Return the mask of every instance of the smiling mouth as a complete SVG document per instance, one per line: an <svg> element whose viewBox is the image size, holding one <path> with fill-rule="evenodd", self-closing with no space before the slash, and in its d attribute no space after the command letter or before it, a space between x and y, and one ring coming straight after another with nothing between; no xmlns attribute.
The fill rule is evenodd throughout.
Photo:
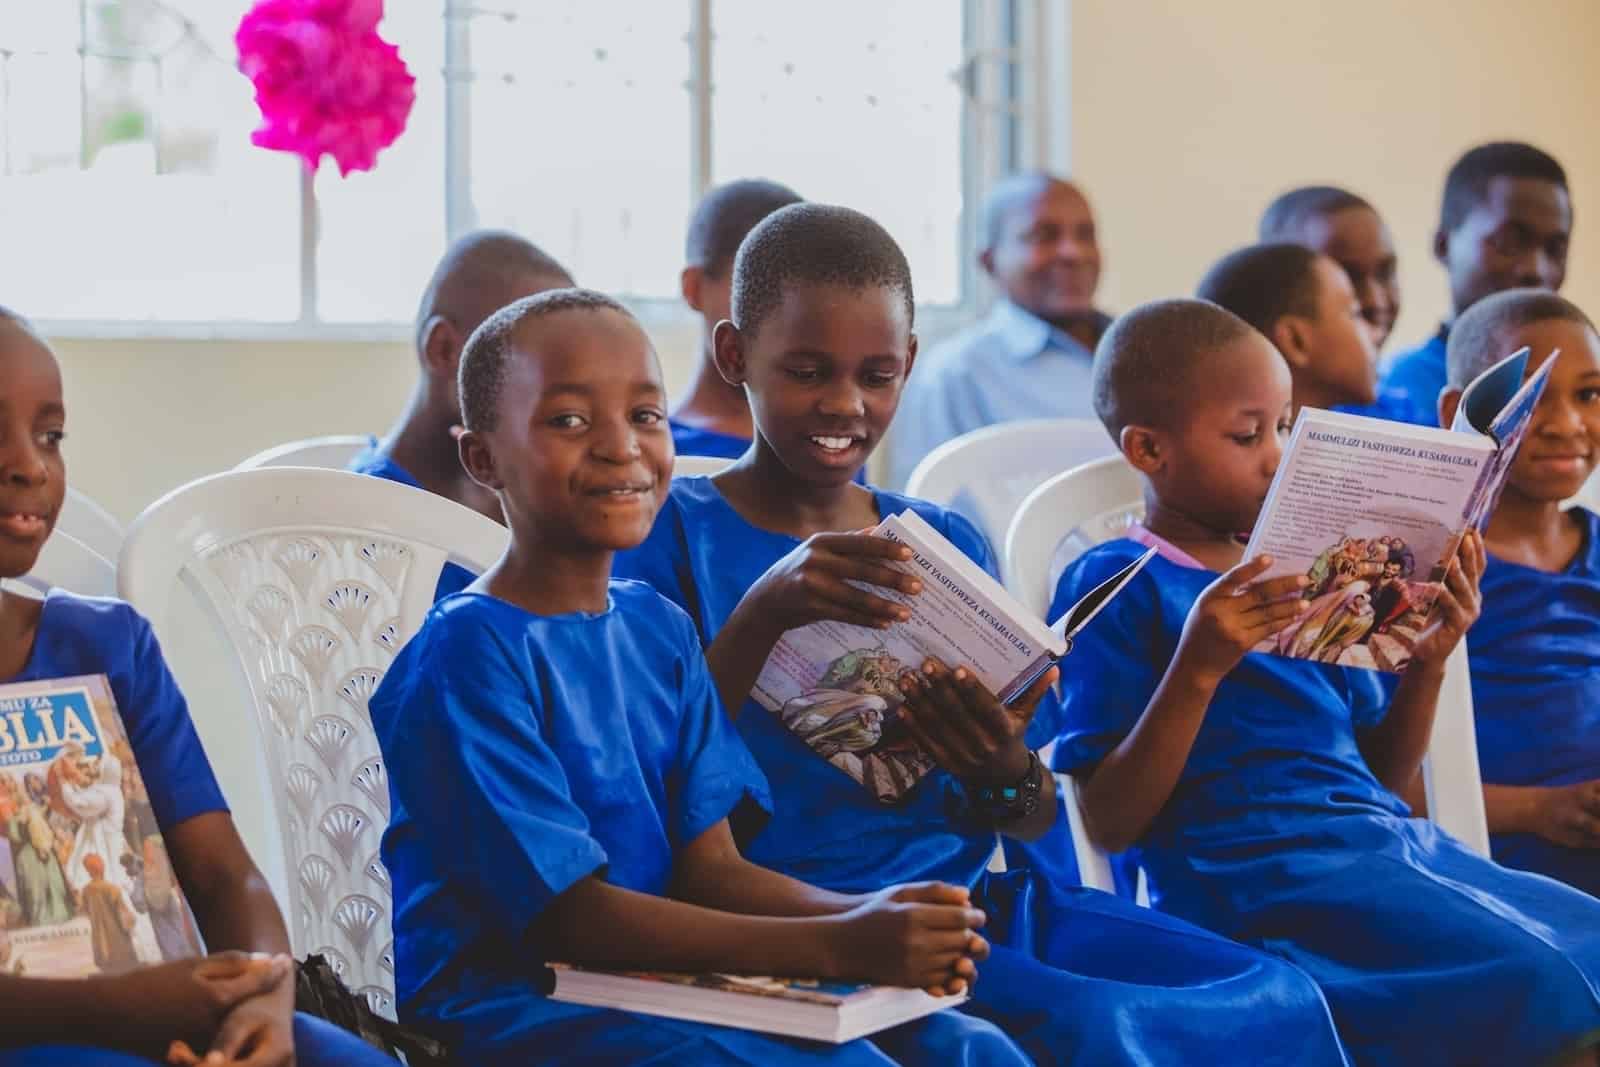
<svg viewBox="0 0 1600 1067"><path fill-rule="evenodd" d="M653 485L626 485L628 486L604 487L590 490L588 495L617 499L633 498L649 493L653 490Z"/></svg>
<svg viewBox="0 0 1600 1067"><path fill-rule="evenodd" d="M842 453L850 451L865 439L859 437L847 435L810 435L809 440L816 446L826 452Z"/></svg>
<svg viewBox="0 0 1600 1067"><path fill-rule="evenodd" d="M16 511L0 511L0 529L15 536L22 537L33 537L45 532L48 526L48 515L40 512Z"/></svg>

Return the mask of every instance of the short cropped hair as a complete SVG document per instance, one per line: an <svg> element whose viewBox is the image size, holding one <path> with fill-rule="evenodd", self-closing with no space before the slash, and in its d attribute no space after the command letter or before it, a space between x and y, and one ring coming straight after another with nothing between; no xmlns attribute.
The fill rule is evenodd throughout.
<svg viewBox="0 0 1600 1067"><path fill-rule="evenodd" d="M1489 183L1496 177L1541 179L1553 183L1564 190L1568 188L1566 172L1554 158L1538 148L1522 142L1492 142L1469 149L1450 169L1446 178L1441 206L1440 229L1446 233L1453 232L1486 197Z"/></svg>
<svg viewBox="0 0 1600 1067"><path fill-rule="evenodd" d="M1307 223L1314 218L1325 218L1350 208L1363 208L1373 210L1371 204L1361 196L1340 187L1328 185L1312 185L1291 189L1273 200L1265 210L1258 224L1258 241L1265 242L1298 241Z"/></svg>
<svg viewBox="0 0 1600 1067"><path fill-rule="evenodd" d="M902 297L909 323L914 321L914 299L910 268L902 250L886 230L869 216L845 207L806 202L784 207L757 224L740 246L733 268L731 311L733 321L740 331L753 335L780 304L785 288L796 283L838 285L857 290L872 288L894 289Z"/></svg>
<svg viewBox="0 0 1600 1067"><path fill-rule="evenodd" d="M1093 361L1092 389L1095 412L1114 440L1120 440L1122 430L1129 425L1161 425L1170 423L1172 415L1180 409L1194 365L1206 355L1252 334L1252 327L1240 317L1209 301L1179 298L1145 303L1119 316L1100 339Z"/></svg>
<svg viewBox="0 0 1600 1067"><path fill-rule="evenodd" d="M802 197L787 186L766 179L740 179L716 186L707 192L696 205L689 221L685 249L685 263L717 278L722 278L731 267L741 242L758 223L777 210L802 201Z"/></svg>
<svg viewBox="0 0 1600 1067"><path fill-rule="evenodd" d="M1048 189L1058 185L1066 187L1082 196L1081 191L1071 183L1044 171L1032 170L1017 173L1001 179L989 191L981 204L980 225L983 250L993 249L1000 241L1007 221L1023 204L1032 202Z"/></svg>
<svg viewBox="0 0 1600 1067"><path fill-rule="evenodd" d="M590 312L609 311L633 318L630 312L615 299L597 291L577 288L550 289L521 299L490 314L469 337L459 362L458 383L464 429L475 431L491 431L496 427L499 399L506 376L508 361L518 330L527 322L569 312Z"/></svg>
<svg viewBox="0 0 1600 1067"><path fill-rule="evenodd" d="M1512 336L1519 329L1544 321L1557 320L1577 323L1593 330L1595 325L1584 312L1570 301L1550 291L1533 288L1518 288L1493 294L1474 303L1452 324L1448 334L1447 349L1448 382L1451 387L1463 388L1485 370L1514 350Z"/></svg>
<svg viewBox="0 0 1600 1067"><path fill-rule="evenodd" d="M1252 245L1227 254L1207 272L1196 291L1197 298L1216 304L1237 315L1263 334L1269 336L1279 320L1288 315L1315 317L1317 292L1315 268L1319 255L1301 244L1281 242Z"/></svg>
<svg viewBox="0 0 1600 1067"><path fill-rule="evenodd" d="M436 266L420 299L415 324L415 340L420 348L429 319L438 314L453 320L457 328L469 333L505 300L500 295L510 279L525 277L549 279L552 288L572 287L574 282L569 272L554 258L519 235L504 230L481 230L468 233L452 242Z"/></svg>

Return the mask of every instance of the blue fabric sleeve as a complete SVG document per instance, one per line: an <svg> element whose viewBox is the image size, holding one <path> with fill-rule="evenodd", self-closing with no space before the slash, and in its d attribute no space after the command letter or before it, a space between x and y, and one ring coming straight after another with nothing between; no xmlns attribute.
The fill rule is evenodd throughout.
<svg viewBox="0 0 1600 1067"><path fill-rule="evenodd" d="M131 629L123 646L130 658L128 671L112 674L113 690L157 821L164 832L197 815L228 808L193 723L185 699L167 665L150 624L131 607L124 609Z"/></svg>
<svg viewBox="0 0 1600 1067"><path fill-rule="evenodd" d="M1161 679L1162 665L1169 659L1176 638L1164 628L1157 584L1149 569L1139 575L1081 632L1070 654L1061 661L1061 726L1053 760L1055 769L1072 773L1094 765L1120 743L1141 717ZM1057 616L1129 561L1123 555L1095 552L1073 563L1061 577L1050 613Z"/></svg>
<svg viewBox="0 0 1600 1067"><path fill-rule="evenodd" d="M678 753L678 801L675 814L674 849L687 844L721 820L739 814L742 832L751 833L769 817L773 808L768 783L725 710L694 633L692 623L674 608L675 622L682 627L684 645L681 684L682 701ZM752 806L756 811L738 811Z"/></svg>
<svg viewBox="0 0 1600 1067"><path fill-rule="evenodd" d="M1379 724L1387 714L1400 680L1399 675L1352 668L1342 668L1345 677L1353 725L1359 729L1370 728Z"/></svg>
<svg viewBox="0 0 1600 1067"><path fill-rule="evenodd" d="M434 616L431 635L426 630L413 640L430 640L393 712L393 742L384 748L392 788L427 840L449 844L433 857L442 870L473 889L479 899L504 910L495 920L506 931L523 931L563 891L607 864L606 853L590 833L587 818L572 798L564 768L543 737L538 696L516 664L519 656L492 627Z"/></svg>

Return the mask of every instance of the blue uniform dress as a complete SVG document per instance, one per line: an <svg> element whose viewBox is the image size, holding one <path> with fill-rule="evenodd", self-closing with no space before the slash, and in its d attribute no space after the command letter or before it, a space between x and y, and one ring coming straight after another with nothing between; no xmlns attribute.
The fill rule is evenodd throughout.
<svg viewBox="0 0 1600 1067"><path fill-rule="evenodd" d="M817 756L752 700L742 711L737 725L772 786L775 815L768 827L740 844L752 860L813 883L841 891L872 891L897 882L937 879L970 887L990 918L984 933L995 947L966 1010L998 1022L1040 1063L1106 1064L1237 1063L1244 1048L1254 1064L1335 1064L1344 1062L1323 1000L1305 974L1264 955L1105 894L1049 879L1022 865L996 876L985 873L996 835L964 814L951 775L936 768L895 805L880 805L861 785ZM750 586L798 541L748 524L731 508L709 478L678 478L646 544L618 557L617 570L645 579L689 611L704 643L711 640ZM966 520L940 507L878 490L876 496L881 516L912 508L988 569L981 536ZM1055 706L1047 701L1034 721L1041 737L1057 728Z"/></svg>
<svg viewBox="0 0 1600 1067"><path fill-rule="evenodd" d="M1524 786L1560 786L1600 779L1600 517L1586 510L1575 510L1585 529L1581 548L1564 570L1553 574L1490 557L1482 582L1483 612L1469 637L1472 688L1480 765L1485 783ZM1531 834L1495 834L1491 840L1495 859L1508 866L1539 872L1600 897L1600 849L1570 849Z"/></svg>
<svg viewBox="0 0 1600 1067"><path fill-rule="evenodd" d="M1381 393L1389 396L1400 409L1398 415L1385 416L1406 422L1429 426L1438 426L1437 399L1448 383L1447 352L1448 325L1441 325L1434 335L1425 342L1396 354L1382 376Z"/></svg>
<svg viewBox="0 0 1600 1067"><path fill-rule="evenodd" d="M350 461L346 469L350 471L400 483L413 488L422 489L421 485L410 471L396 463L388 454L382 451L378 439L372 438L367 448ZM435 600L465 589L476 577L472 572L456 564L446 561L435 589Z"/></svg>
<svg viewBox="0 0 1600 1067"><path fill-rule="evenodd" d="M681 423L674 419L668 419L676 454L682 456L720 457L734 459L741 457L749 448L751 441L746 438Z"/></svg>
<svg viewBox="0 0 1600 1067"><path fill-rule="evenodd" d="M1386 709L1376 673L1252 653L1223 681L1212 700L1176 789L1137 846L1156 907L1291 960L1319 980L1353 1058L1363 1064L1531 1064L1600 1037L1600 901L1542 877L1511 871L1475 854L1428 822L1410 818L1404 803L1376 780L1357 747L1358 730L1379 723ZM1164 556L1153 560L1086 631L1063 665L1066 727L1056 749L1058 768L1075 772L1094 765L1128 733L1144 711L1175 650L1190 607L1217 574ZM1058 604L1072 600L1142 552L1142 545L1122 539L1097 547L1069 567L1058 588Z"/></svg>
<svg viewBox="0 0 1600 1067"><path fill-rule="evenodd" d="M447 1040L467 1064L557 1063L842 1064L1025 1062L998 1030L950 1011L846 1046L824 1046L726 1028L556 1002L542 995L545 956L530 929L551 901L586 876L600 874L613 885L659 896L666 891L675 852L725 817L761 821L770 802L765 782L719 703L689 620L645 585L615 581L605 613L539 617L486 594L467 592L437 604L370 701L391 783L392 817L382 848L394 889L398 1004L401 1014Z"/></svg>
<svg viewBox="0 0 1600 1067"><path fill-rule="evenodd" d="M131 606L116 600L82 597L54 590L45 601L33 649L22 671L9 681L22 682L95 674L107 675L160 830L165 835L189 818L228 809L195 730L183 696L166 665L149 624ZM395 1061L342 1030L308 1015L296 1014L294 1021L297 1060L303 1067L393 1065ZM69 1044L55 1044L0 1050L0 1067L142 1067L154 1062L134 1055Z"/></svg>

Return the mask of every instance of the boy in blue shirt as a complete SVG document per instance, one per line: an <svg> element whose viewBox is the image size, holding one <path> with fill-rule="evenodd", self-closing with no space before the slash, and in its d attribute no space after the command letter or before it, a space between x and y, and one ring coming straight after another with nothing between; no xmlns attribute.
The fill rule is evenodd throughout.
<svg viewBox="0 0 1600 1067"><path fill-rule="evenodd" d="M1433 615L1418 635L1411 664L1389 696L1377 673L1251 651L1302 613L1305 575L1262 579L1271 559L1243 559L1243 533L1254 524L1278 465L1290 423L1291 377L1281 355L1247 323L1206 301L1174 300L1145 305L1119 318L1096 354L1096 398L1102 421L1145 483L1146 517L1130 536L1099 545L1067 567L1052 608L1057 612L1153 544L1161 552L1096 619L1061 666L1065 725L1053 757L1058 767L1078 777L1085 824L1097 843L1111 851L1134 847L1156 907L1292 961L1320 982L1351 1054L1362 1065L1550 1063L1593 1066L1600 1037L1600 902L1549 879L1502 868L1409 812L1401 797L1417 783L1448 656L1479 614L1483 547L1474 530L1449 566Z"/></svg>
<svg viewBox="0 0 1600 1067"><path fill-rule="evenodd" d="M1434 255L1448 271L1453 320L1486 295L1511 288L1534 287L1558 291L1564 281L1573 220L1573 210L1565 172L1555 159L1531 145L1515 142L1498 142L1477 146L1463 155L1447 173L1439 227L1434 239ZM1446 343L1450 326L1448 319L1428 341L1395 355L1384 376L1383 387L1401 396L1410 408L1413 422L1437 426L1439 396L1447 384Z"/></svg>
<svg viewBox="0 0 1600 1067"><path fill-rule="evenodd" d="M1375 349L1381 351L1391 333L1401 307L1396 254L1389 229L1369 201L1345 189L1326 185L1297 187L1276 198L1264 212L1258 226L1258 240L1263 243L1296 242L1331 258L1345 271L1360 303L1361 313L1371 329Z"/></svg>
<svg viewBox="0 0 1600 1067"><path fill-rule="evenodd" d="M1273 343L1290 367L1294 410L1307 406L1384 417L1378 406L1376 352L1357 297L1347 275L1334 260L1295 243L1265 243L1242 248L1223 257L1204 276L1195 295L1225 308L1249 323Z"/></svg>
<svg viewBox="0 0 1600 1067"><path fill-rule="evenodd" d="M765 829L741 836L741 847L754 861L836 891L872 893L903 879L936 879L970 887L988 914L994 948L968 1011L997 1022L1041 1064L1227 1063L1245 1049L1256 1064L1336 1064L1344 1061L1320 996L1300 971L1103 893L1049 882L1027 868L987 875L998 834L1033 842L1059 829L1055 783L1030 752L1056 729L1055 705L1045 694L1054 672L1005 708L959 664L904 664L902 696L884 715L882 744L920 747L938 765L890 802L881 802L858 780L819 755L750 696L758 674L784 631L827 619L876 629L904 616L905 608L870 587L916 596L921 585L884 562L905 557L905 546L861 533L889 515L913 509L979 565L994 570L982 538L970 523L945 508L851 482L889 426L917 354L910 270L900 249L877 222L846 208L801 203L772 214L745 239L735 264L731 320L719 325L715 340L719 369L749 394L757 432L753 450L715 478L678 478L646 543L618 559L618 572L643 578L691 614L724 703L773 787L774 817Z"/></svg>
<svg viewBox="0 0 1600 1067"><path fill-rule="evenodd" d="M1451 383L1443 398L1443 416L1453 419L1463 386L1500 358L1526 345L1532 349L1531 368L1555 349L1560 352L1485 534L1489 555L1483 582L1484 613L1469 638L1474 719L1494 858L1509 866L1536 871L1600 897L1600 517L1583 507L1562 508L1590 478L1600 454L1600 339L1587 315L1568 301L1548 291L1517 289L1486 297L1463 315L1451 331L1448 353Z"/></svg>
<svg viewBox="0 0 1600 1067"><path fill-rule="evenodd" d="M826 1047L744 1031L551 1001L545 964L553 960L603 968L805 975L924 987L937 994L964 992L987 950L965 888L924 882L855 896L819 890L743 860L734 847L729 822L758 826L769 803L765 782L722 710L688 618L645 585L610 581L613 554L645 539L671 476L673 453L656 355L638 324L615 300L570 288L523 299L494 314L473 334L461 362L462 461L474 479L499 499L512 535L505 555L466 591L438 603L371 699L394 801L382 853L394 885L398 1010L440 1034L467 1063L887 1064L891 1062L1026 1062L998 1030L958 1013L944 1012L847 1045Z"/></svg>
<svg viewBox="0 0 1600 1067"><path fill-rule="evenodd" d="M251 1067L284 1067L293 1060L305 1067L374 1067L395 1062L340 1029L294 1011L294 976L285 924L267 885L238 835L180 692L147 621L125 603L53 590L43 602L4 588L0 593L0 682L28 682L96 674L107 677L171 864L211 954L76 980L33 977L7 969L1 976L0 1067L150 1067L163 1060L177 1064L247 1064ZM14 579L31 572L60 512L66 489L64 450L66 417L59 366L47 346L24 320L0 308L0 578ZM47 857L55 873L47 909L31 908L38 922L59 921L65 891L57 857ZM105 870L131 857L98 857Z"/></svg>
<svg viewBox="0 0 1600 1067"><path fill-rule="evenodd" d="M670 423L677 455L736 458L746 452L754 431L744 389L722 380L712 356L712 336L718 323L728 318L732 269L738 246L753 227L772 212L803 199L789 187L764 179L741 179L709 189L696 206L689 221L680 287L684 301L701 318L701 358L697 361L689 386L673 406Z"/></svg>

